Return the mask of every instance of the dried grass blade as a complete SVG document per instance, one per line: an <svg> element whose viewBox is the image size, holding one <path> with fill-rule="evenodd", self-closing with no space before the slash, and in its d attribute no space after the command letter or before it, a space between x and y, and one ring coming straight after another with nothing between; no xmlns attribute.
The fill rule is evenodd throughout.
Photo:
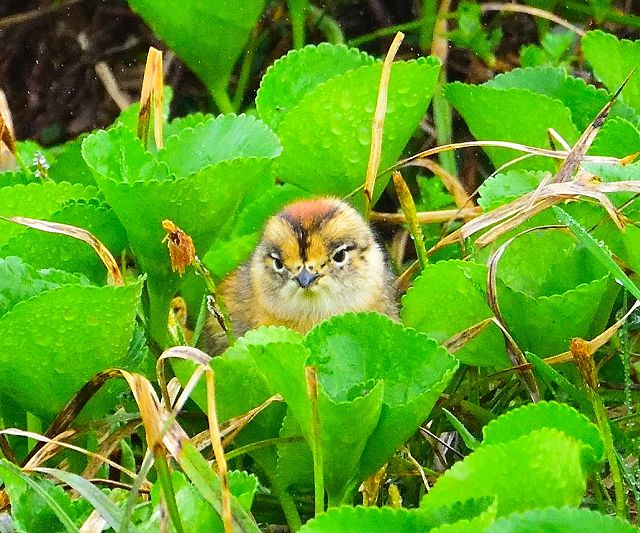
<svg viewBox="0 0 640 533"><path fill-rule="evenodd" d="M475 324L451 337L442 343L442 346L446 348L451 354L454 354L479 335L487 326L493 322L493 316Z"/></svg>
<svg viewBox="0 0 640 533"><path fill-rule="evenodd" d="M392 63L404 37L404 33L398 32L395 37L390 47L383 63L376 106L372 122L371 145L363 192L365 201L365 217L368 219L371 208L376 177L380 162L382 147L382 141L385 113L386 115L388 86L390 77Z"/></svg>
<svg viewBox="0 0 640 533"><path fill-rule="evenodd" d="M56 436L67 430L72 423L86 404L108 380L120 376L120 371L115 369L109 369L95 375L83 386L65 406L56 417L43 436L47 439L52 439ZM42 447L41 444L36 444L30 451L22 464L26 464L38 451Z"/></svg>
<svg viewBox="0 0 640 533"><path fill-rule="evenodd" d="M574 173L583 160L584 157L611 110L617 98L635 70L634 68L627 76L614 94L584 131L563 163L556 176L553 182L560 183L570 181Z"/></svg>
<svg viewBox="0 0 640 533"><path fill-rule="evenodd" d="M163 420L162 437L165 446L197 488L223 518L226 531L234 531L234 526L241 531L259 531L250 517L232 497L228 489L226 464L220 434L215 405L215 392L213 380L213 370L208 364L210 357L196 348L190 347L173 347L161 354L163 360L173 357L204 362L199 364L195 372L196 378L190 379L189 383L176 403L178 407L186 393L190 393L198 378L204 373L207 387L207 414L209 421L210 438L218 466L217 484L212 485L213 479L206 479L210 473L210 469L184 431L175 421L174 414L167 411L167 407L159 403L148 381L142 377L146 382L145 388L150 388L150 394L157 411L156 420ZM143 410L139 403L140 410L144 420L147 409ZM163 375L162 367L158 366L159 375ZM149 423L155 423L153 419Z"/></svg>
<svg viewBox="0 0 640 533"><path fill-rule="evenodd" d="M12 155L15 155L16 151L16 140L14 136L11 124L10 118L5 115L5 113L0 113L0 141L5 145Z"/></svg>
<svg viewBox="0 0 640 533"><path fill-rule="evenodd" d="M384 174L391 171L400 169L413 163L414 161L444 152L463 148L484 147L495 147L508 148L528 154L558 159L564 159L568 156L568 152L564 151L558 151L534 147L518 143L507 141L498 141L490 140L488 141L470 141L450 144L439 146L425 150L414 155L399 161L391 167L386 169L379 174ZM620 163L620 158L601 156L585 156L584 160L587 161L605 163Z"/></svg>
<svg viewBox="0 0 640 533"><path fill-rule="evenodd" d="M132 479L135 479L136 474L105 457L75 445L51 438L29 431L11 428L0 430L0 434L24 437L43 443L51 443L64 448L75 451L89 457L94 457L123 473ZM38 466L35 461L29 461L25 463L24 468L30 469Z"/></svg>
<svg viewBox="0 0 640 533"><path fill-rule="evenodd" d="M509 11L519 13L523 13L549 20L572 31L581 36L585 36L585 31L566 20L546 10L534 7L513 3L508 3L490 2L482 5L483 12L492 11Z"/></svg>
<svg viewBox="0 0 640 533"><path fill-rule="evenodd" d="M158 73L158 67L162 68L162 52L153 47L150 47L147 57L141 90L140 103L140 108L138 116L137 135L145 147L147 146L152 107L157 111L158 96L156 93L158 83L162 84L162 70ZM163 118L162 108L160 107L160 115L155 118L156 123ZM157 126L154 126L154 136L157 144ZM159 97L160 105L162 105L162 96ZM153 97L154 102L150 101ZM162 94L162 88L159 93Z"/></svg>
<svg viewBox="0 0 640 533"><path fill-rule="evenodd" d="M172 404L168 392L165 371L165 361L169 359L173 358L191 361L197 365L208 366L211 358L208 354L194 347L182 346L174 346L164 351L158 359L156 365L156 374L158 382L160 386L162 397L166 406L170 407Z"/></svg>
<svg viewBox="0 0 640 533"><path fill-rule="evenodd" d="M482 214L482 209L479 207L469 207L467 208L442 210L419 212L416 213L416 220L421 224L434 224L446 222L450 222L454 220L461 219L473 218ZM408 222L407 217L402 213L386 213L373 211L371 214L370 219L371 222L392 225L402 225Z"/></svg>
<svg viewBox="0 0 640 533"><path fill-rule="evenodd" d="M17 216L7 218L1 216L0 218L18 224L45 232L65 235L82 241L90 245L106 267L108 272L108 280L110 284L117 286L124 286L123 278L117 263L112 255L106 247L94 236L86 230L75 226Z"/></svg>
<svg viewBox="0 0 640 533"><path fill-rule="evenodd" d="M537 214L565 198L553 198L542 198L534 205L530 209L523 211L507 220L499 224L477 239L474 244L479 247L485 246L493 242L507 232L517 227Z"/></svg>
<svg viewBox="0 0 640 533"><path fill-rule="evenodd" d="M222 516L225 533L233 533L233 518L231 508L231 497L228 484L228 473L226 460L222 444L215 400L215 386L214 373L212 367L208 367L205 374L207 394L207 415L209 426L210 436L218 471L218 475L221 483Z"/></svg>
<svg viewBox="0 0 640 533"><path fill-rule="evenodd" d="M412 162L411 165L426 168L439 178L447 190L452 196L457 207L461 209L468 205L471 199L457 177L447 171L434 161L430 159L424 158Z"/></svg>
<svg viewBox="0 0 640 533"><path fill-rule="evenodd" d="M154 140L157 148L159 149L163 148L163 136L164 114L163 104L164 92L163 69L163 60L162 53L158 51L154 58L153 98L154 108Z"/></svg>
<svg viewBox="0 0 640 533"><path fill-rule="evenodd" d="M523 367L520 374L524 385L528 392L533 402L539 401L540 397L539 388L534 374L531 368L522 366L528 363L523 353L507 329L499 307L497 296L497 267L502 256L510 244L517 238L528 233L539 230L558 229L553 226L547 226L543 227L530 228L509 239L498 248L491 256L488 261L487 290L487 302L495 317L494 321L502 331L506 341L507 353L514 367Z"/></svg>

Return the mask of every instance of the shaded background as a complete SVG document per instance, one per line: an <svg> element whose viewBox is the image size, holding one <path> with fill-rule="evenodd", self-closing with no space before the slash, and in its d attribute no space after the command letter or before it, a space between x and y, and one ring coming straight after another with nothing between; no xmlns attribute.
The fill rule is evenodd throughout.
<svg viewBox="0 0 640 533"><path fill-rule="evenodd" d="M0 87L6 94L13 117L15 131L19 139L33 139L44 145L57 144L87 131L110 124L120 108L107 89L110 84L121 106L138 98L147 50L150 45L166 50L166 46L155 38L151 31L123 0L69 0L58 2L47 0L1 0L0 5ZM383 28L416 20L420 17L421 2L414 0L363 0L352 1L314 2L340 24L347 40ZM244 106L250 105L264 70L275 60L291 48L291 33L286 11L286 2L282 0L270 3L259 24L259 31L265 34L257 54ZM216 111L205 87L176 56L169 54L165 58L165 82L174 89L173 117L195 111ZM488 28L500 27L504 36L498 50L498 71L517 67L517 51L524 44L537 42L538 34L534 18L529 15L493 12L483 18ZM451 48L447 66L449 79L480 83L496 74L467 50ZM526 3L552 9L588 29L591 24L588 16L580 13L580 3L590 12L595 1L561 2L539 0ZM408 33L399 57L406 58L429 52L420 49L416 31ZM598 27L604 27L622 37L639 38L638 28L599 20ZM620 14L640 15L640 0L626 0L612 3ZM383 37L364 44L361 48L381 56L389 45L390 37ZM308 42L321 42L325 36L311 28L307 36ZM452 2L453 11L458 2Z"/></svg>

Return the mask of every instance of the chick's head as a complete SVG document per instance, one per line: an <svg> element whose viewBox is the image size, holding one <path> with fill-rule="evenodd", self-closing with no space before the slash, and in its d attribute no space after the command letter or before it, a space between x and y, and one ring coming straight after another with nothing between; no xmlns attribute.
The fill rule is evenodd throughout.
<svg viewBox="0 0 640 533"><path fill-rule="evenodd" d="M385 258L369 227L356 210L340 200L329 198L295 202L267 222L261 240L252 257L250 264L250 277L255 294L272 313L286 321L318 321L343 312L370 309L375 301L381 297L387 279Z"/></svg>

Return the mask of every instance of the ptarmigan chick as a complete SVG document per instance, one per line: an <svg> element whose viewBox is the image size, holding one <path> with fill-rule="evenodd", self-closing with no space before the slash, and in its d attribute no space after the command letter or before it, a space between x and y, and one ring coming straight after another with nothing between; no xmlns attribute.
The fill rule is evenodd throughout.
<svg viewBox="0 0 640 533"><path fill-rule="evenodd" d="M376 311L397 318L397 309L393 275L371 229L357 211L344 202L333 198L321 198L293 203L267 221L258 245L248 260L219 285L219 294L227 306L235 335L240 336L250 329L265 325L280 325L305 333L317 323L332 316L351 311ZM215 319L210 317L203 334L202 347L211 354L220 353L226 346L226 339Z"/></svg>

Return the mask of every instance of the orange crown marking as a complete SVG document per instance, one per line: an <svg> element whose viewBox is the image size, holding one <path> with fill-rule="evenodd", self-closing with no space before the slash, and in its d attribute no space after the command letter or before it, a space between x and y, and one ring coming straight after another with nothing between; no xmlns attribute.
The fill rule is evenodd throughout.
<svg viewBox="0 0 640 533"><path fill-rule="evenodd" d="M316 199L312 200L305 200L293 203L285 208L283 212L284 214L302 222L307 222L321 218L335 207L331 201L327 199Z"/></svg>

